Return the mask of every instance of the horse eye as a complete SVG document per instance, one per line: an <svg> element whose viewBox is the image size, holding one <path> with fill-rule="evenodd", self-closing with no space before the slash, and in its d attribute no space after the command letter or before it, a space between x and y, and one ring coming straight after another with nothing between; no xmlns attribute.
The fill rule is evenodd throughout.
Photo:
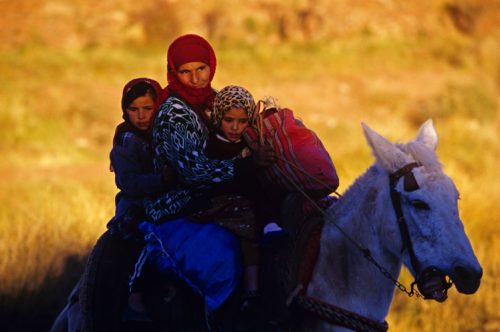
<svg viewBox="0 0 500 332"><path fill-rule="evenodd" d="M415 201L411 201L412 206L416 208L417 209L426 210L430 210L430 208L428 204L422 201L418 200L413 200Z"/></svg>

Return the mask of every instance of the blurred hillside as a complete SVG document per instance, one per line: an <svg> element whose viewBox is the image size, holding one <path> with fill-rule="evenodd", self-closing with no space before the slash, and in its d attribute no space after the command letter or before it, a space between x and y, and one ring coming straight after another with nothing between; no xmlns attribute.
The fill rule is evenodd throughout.
<svg viewBox="0 0 500 332"><path fill-rule="evenodd" d="M487 122L500 123L498 112L500 86L500 0L335 0L253 0L241 1L219 0L161 0L138 3L131 0L90 1L86 0L0 0L2 41L0 45L0 69L4 75L0 102L17 112L0 112L0 119L11 130L0 135L5 144L0 150L10 149L0 164L21 165L26 158L17 156L19 143L44 165L53 163L66 164L89 155L82 156L75 152L102 149L98 152L102 157L108 148L109 133L120 118L107 110L115 110L122 84L133 77L150 76L165 84L165 57L168 46L173 39L184 33L199 33L214 45L219 63L213 86L219 89L228 84L246 85L257 98L271 94L285 106L304 112L298 114L317 130L340 130L345 123L359 135L359 122L383 123L399 130L391 133L397 138L402 137L403 129L416 128L430 116L438 121L460 114L477 126ZM346 151L354 147L346 145Z"/></svg>
<svg viewBox="0 0 500 332"><path fill-rule="evenodd" d="M111 0L99 1L77 0L20 0L14 1L0 0L2 41L0 49L8 49L22 47L33 43L59 49L69 49L90 47L159 44L165 46L177 35L190 32L204 35L211 41L243 41L251 44L263 40L272 42L289 41L311 41L348 38L358 35L399 38L411 35L450 35L460 34L483 40L489 38L498 39L500 22L500 0L410 0L406 1L386 0L248 0L244 1L222 0L161 0L138 3L131 0Z"/></svg>
<svg viewBox="0 0 500 332"><path fill-rule="evenodd" d="M496 309L500 296L500 256L493 254L500 250L498 168L500 158L500 0L173 0L142 1L118 0L0 0L0 106L0 267L0 331L47 331L65 304L69 294L84 268L88 253L114 213L114 196L117 191L108 158L115 126L122 121L119 103L124 83L135 77L151 77L166 85L166 50L173 39L184 33L197 33L207 38L216 51L218 66L212 86L219 89L230 83L245 86L257 100L269 95L278 98L278 104L291 108L321 138L331 155L341 180L338 192L342 193L374 160L363 138L360 121L393 141L411 139L424 121L432 117L440 137L439 157L461 194L459 209L465 228L484 271L481 289L473 296L459 295L453 287L445 304L410 299L397 291L388 321L393 331L500 332L500 312ZM400 279L407 287L412 281L404 270Z"/></svg>

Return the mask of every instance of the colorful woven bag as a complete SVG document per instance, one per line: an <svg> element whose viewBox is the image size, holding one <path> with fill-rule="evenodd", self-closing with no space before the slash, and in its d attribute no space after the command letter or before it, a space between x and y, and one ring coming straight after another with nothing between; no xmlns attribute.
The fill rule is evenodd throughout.
<svg viewBox="0 0 500 332"><path fill-rule="evenodd" d="M257 168L258 176L264 184L276 183L291 192L297 192L301 190L315 199L324 197L335 191L339 184L339 180L334 166L329 154L320 140L314 132L306 127L294 117L292 110L277 106L265 109L269 102L259 101L255 115L254 124L246 129L243 136L251 148L260 145L268 144L273 147L278 159L272 166ZM257 111L263 105L262 113Z"/></svg>

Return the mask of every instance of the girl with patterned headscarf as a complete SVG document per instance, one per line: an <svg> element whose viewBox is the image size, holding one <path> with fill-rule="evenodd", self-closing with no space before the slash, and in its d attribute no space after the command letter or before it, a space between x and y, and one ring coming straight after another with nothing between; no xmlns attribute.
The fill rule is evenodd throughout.
<svg viewBox="0 0 500 332"><path fill-rule="evenodd" d="M242 139L242 134L247 127L252 124L256 107L253 97L245 88L237 86L227 86L218 93L214 101L214 105L211 117L213 130L211 131L205 152L209 157L222 160L231 158L244 157L251 154L246 141ZM278 186L273 190L274 186L270 186L262 188L253 170L249 170L242 188L236 188L237 194L246 195L258 198L268 196L265 194L272 191L279 191ZM265 237L262 241L267 242L274 236L278 235L278 233L266 235L275 231L279 231L282 229L275 223L279 218L271 218L267 217L270 213L266 213L266 217L259 221L263 229ZM271 206L274 210L275 206L264 201L260 204L256 204L259 209ZM279 214L279 208L275 211ZM282 195L287 192L281 191ZM236 184L241 186L242 182ZM276 216L275 212L270 214Z"/></svg>
<svg viewBox="0 0 500 332"><path fill-rule="evenodd" d="M246 142L242 137L242 133L253 121L256 108L255 102L252 96L245 88L231 85L224 88L216 95L211 116L212 127L205 151L207 155L211 158L224 160L249 155L250 151ZM282 201L287 192L278 185L261 186L255 172L249 169L244 180L231 185L217 188L212 193L213 195L230 194L242 195L254 199L255 218L257 229L265 234L262 240L263 247L275 246L282 242L287 242L291 232L281 229L278 225ZM245 274L244 279L244 293L243 298L250 310L256 311L263 310L262 299L260 295L258 277L259 273L260 251L251 250L256 247L247 239L241 237L241 243L244 255Z"/></svg>
<svg viewBox="0 0 500 332"><path fill-rule="evenodd" d="M214 101L213 110L211 114L211 122L212 128L205 151L210 158L219 159L229 159L235 157L243 152L242 156L249 155L247 144L242 138L243 131L251 124L256 106L253 97L245 88L231 85L224 88L218 93Z"/></svg>

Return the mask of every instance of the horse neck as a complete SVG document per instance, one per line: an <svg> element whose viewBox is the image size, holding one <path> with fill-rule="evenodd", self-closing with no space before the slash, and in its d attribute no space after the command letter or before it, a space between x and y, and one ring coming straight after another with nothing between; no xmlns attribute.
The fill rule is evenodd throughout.
<svg viewBox="0 0 500 332"><path fill-rule="evenodd" d="M363 253L342 234L333 223L326 219L322 237L320 253L310 286L308 290L308 295L357 313L377 321L383 321L387 315L394 292L394 284L388 279L372 264L364 257ZM400 242L399 238L390 238L395 235L400 235L390 227L395 219L389 195L387 174L382 173L373 165L367 172L357 179L333 207L326 212L330 218L338 226L361 247L370 249L373 258L386 269L395 279L399 275L401 264L395 248Z"/></svg>

